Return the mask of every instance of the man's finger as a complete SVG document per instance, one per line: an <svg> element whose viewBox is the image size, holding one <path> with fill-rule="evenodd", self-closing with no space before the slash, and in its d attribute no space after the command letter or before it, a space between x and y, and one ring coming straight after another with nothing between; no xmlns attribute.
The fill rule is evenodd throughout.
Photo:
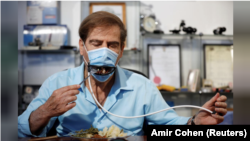
<svg viewBox="0 0 250 141"><path fill-rule="evenodd" d="M59 89L58 90L62 93L63 93L70 90L76 90L80 88L80 85L76 84L77 85L71 85L63 87Z"/></svg>
<svg viewBox="0 0 250 141"><path fill-rule="evenodd" d="M73 101L77 100L77 96L70 96L66 98L65 101L67 103L69 103Z"/></svg>
<svg viewBox="0 0 250 141"><path fill-rule="evenodd" d="M210 107L214 105L217 100L220 96L219 92L218 94L217 92L216 95L210 99L210 100L205 103L203 107Z"/></svg>
<svg viewBox="0 0 250 141"><path fill-rule="evenodd" d="M67 111L71 109L76 106L76 103L74 102L67 104L65 108L66 108L66 112Z"/></svg>
<svg viewBox="0 0 250 141"><path fill-rule="evenodd" d="M79 94L79 90L70 90L65 92L64 91L63 96L68 97L66 96L71 96Z"/></svg>
<svg viewBox="0 0 250 141"><path fill-rule="evenodd" d="M216 112L221 114L223 116L227 113L227 109L223 108L215 108L215 110Z"/></svg>
<svg viewBox="0 0 250 141"><path fill-rule="evenodd" d="M215 105L216 107L221 108L227 108L227 103L223 102L216 102Z"/></svg>
<svg viewBox="0 0 250 141"><path fill-rule="evenodd" d="M221 123L224 119L224 117L216 114L212 114L212 115L216 120L217 118L218 123Z"/></svg>
<svg viewBox="0 0 250 141"><path fill-rule="evenodd" d="M217 100L219 102L225 102L227 99L228 98L224 95L220 96Z"/></svg>

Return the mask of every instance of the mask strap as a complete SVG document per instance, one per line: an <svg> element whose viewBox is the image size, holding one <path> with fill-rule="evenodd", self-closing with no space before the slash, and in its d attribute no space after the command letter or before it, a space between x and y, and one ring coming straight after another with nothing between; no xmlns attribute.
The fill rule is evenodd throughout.
<svg viewBox="0 0 250 141"><path fill-rule="evenodd" d="M116 59L116 62L115 67L116 67L120 60L117 61ZM117 60L118 58L118 57L121 52L121 51L120 49L118 56L117 54Z"/></svg>
<svg viewBox="0 0 250 141"><path fill-rule="evenodd" d="M86 51L87 52L88 52L85 45L83 41L82 42Z"/></svg>
<svg viewBox="0 0 250 141"><path fill-rule="evenodd" d="M84 61L88 66L88 68L90 63L86 61L85 57L83 56ZM83 47L85 50L87 54L88 52L85 45L83 41L82 42L84 47Z"/></svg>

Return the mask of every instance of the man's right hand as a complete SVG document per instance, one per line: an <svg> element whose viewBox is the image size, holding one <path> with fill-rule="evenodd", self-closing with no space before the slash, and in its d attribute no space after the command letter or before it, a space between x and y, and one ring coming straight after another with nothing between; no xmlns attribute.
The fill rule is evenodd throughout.
<svg viewBox="0 0 250 141"><path fill-rule="evenodd" d="M74 102L77 98L76 95L80 93L79 92L80 85L69 85L71 86L66 86L58 89L54 91L47 101L36 110L32 112L29 118L29 120L30 130L32 134L38 135L42 132L43 128L47 125L49 121L52 117L59 116L71 109L77 104Z"/></svg>
<svg viewBox="0 0 250 141"><path fill-rule="evenodd" d="M80 85L69 85L71 86L66 86L56 90L53 93L42 107L45 111L44 110L44 114L51 118L51 117L63 115L62 114L73 108L76 104L76 103L72 101L75 101L77 99L76 95L80 93L79 92ZM71 102L73 103L70 103Z"/></svg>

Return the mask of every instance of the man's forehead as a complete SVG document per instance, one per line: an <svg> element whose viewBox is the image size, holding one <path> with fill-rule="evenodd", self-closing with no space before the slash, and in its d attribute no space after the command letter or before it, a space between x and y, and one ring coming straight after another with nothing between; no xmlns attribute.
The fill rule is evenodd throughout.
<svg viewBox="0 0 250 141"><path fill-rule="evenodd" d="M113 26L109 27L97 27L90 31L88 38L87 36L88 40L103 40L116 41L120 41L120 31L118 26Z"/></svg>

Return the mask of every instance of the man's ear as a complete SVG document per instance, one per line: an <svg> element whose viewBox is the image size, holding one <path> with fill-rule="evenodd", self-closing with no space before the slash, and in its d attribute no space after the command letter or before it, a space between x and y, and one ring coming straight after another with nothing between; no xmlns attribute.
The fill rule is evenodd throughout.
<svg viewBox="0 0 250 141"><path fill-rule="evenodd" d="M117 65L120 59L122 58L124 49L125 47L125 45L124 44L121 48L121 51L116 61L115 65Z"/></svg>
<svg viewBox="0 0 250 141"><path fill-rule="evenodd" d="M79 39L79 46L80 54L83 55L83 46L82 39Z"/></svg>
<svg viewBox="0 0 250 141"><path fill-rule="evenodd" d="M121 53L120 53L121 55L120 59L123 55L123 53L125 46L124 44L121 49Z"/></svg>
<svg viewBox="0 0 250 141"><path fill-rule="evenodd" d="M84 57L84 61L85 61L89 62L88 54L85 47L84 48L84 44L81 38L79 40L79 46L80 54ZM85 60L85 59L86 59L87 60ZM86 63L87 62L85 62L85 63Z"/></svg>

